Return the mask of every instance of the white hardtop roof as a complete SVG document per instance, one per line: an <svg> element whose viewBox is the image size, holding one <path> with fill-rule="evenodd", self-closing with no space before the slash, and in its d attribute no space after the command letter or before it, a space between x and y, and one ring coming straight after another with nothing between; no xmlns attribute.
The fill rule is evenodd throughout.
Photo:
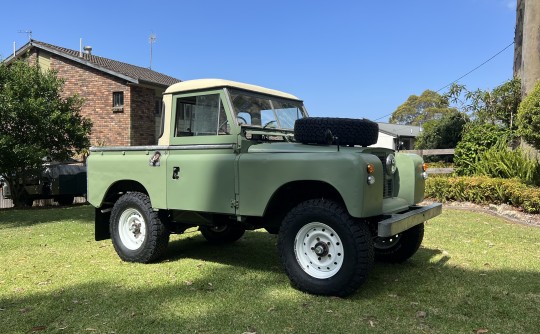
<svg viewBox="0 0 540 334"><path fill-rule="evenodd" d="M260 86L220 79L197 79L195 80L190 80L177 83L169 86L165 92L165 94L201 90L213 88L229 87L241 89L263 94L276 96L288 99L301 100L294 95L276 90L265 88Z"/></svg>

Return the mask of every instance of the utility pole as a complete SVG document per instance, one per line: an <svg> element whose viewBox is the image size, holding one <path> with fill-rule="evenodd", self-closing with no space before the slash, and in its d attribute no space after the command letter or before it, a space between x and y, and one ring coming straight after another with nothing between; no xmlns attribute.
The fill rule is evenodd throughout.
<svg viewBox="0 0 540 334"><path fill-rule="evenodd" d="M514 75L520 76L522 84L522 97L524 98L534 87L540 78L540 1L536 0L518 0L517 5L515 42Z"/></svg>
<svg viewBox="0 0 540 334"><path fill-rule="evenodd" d="M513 76L521 78L522 76L522 55L523 33L523 14L524 0L517 0L516 13L516 22L514 44L514 57L513 72Z"/></svg>
<svg viewBox="0 0 540 334"><path fill-rule="evenodd" d="M521 97L524 99L540 79L540 1L536 0L517 0L516 15L514 66L514 76L521 78ZM527 151L532 156L539 157L538 151L522 140L521 147Z"/></svg>

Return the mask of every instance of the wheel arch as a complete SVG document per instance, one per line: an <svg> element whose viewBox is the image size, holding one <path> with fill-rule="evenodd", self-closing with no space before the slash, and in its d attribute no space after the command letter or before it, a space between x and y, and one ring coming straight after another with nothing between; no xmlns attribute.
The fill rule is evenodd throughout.
<svg viewBox="0 0 540 334"><path fill-rule="evenodd" d="M145 186L139 182L134 180L118 180L109 186L109 187L105 193L102 200L101 207L109 205L113 205L119 197L125 193L130 192L138 192L143 193L147 195L149 194Z"/></svg>
<svg viewBox="0 0 540 334"><path fill-rule="evenodd" d="M119 180L109 186L103 197L99 207L95 207L95 240L98 241L108 239L110 238L110 221L111 211L114 204L122 195L128 192L139 192L148 195L147 189L139 182L132 180Z"/></svg>
<svg viewBox="0 0 540 334"><path fill-rule="evenodd" d="M287 213L294 207L303 202L310 199L323 198L332 200L345 206L344 199L336 188L330 184L326 182L318 180L302 180L300 181L292 181L285 184L278 188L272 195L265 209L263 216L266 224L271 226L278 227Z"/></svg>

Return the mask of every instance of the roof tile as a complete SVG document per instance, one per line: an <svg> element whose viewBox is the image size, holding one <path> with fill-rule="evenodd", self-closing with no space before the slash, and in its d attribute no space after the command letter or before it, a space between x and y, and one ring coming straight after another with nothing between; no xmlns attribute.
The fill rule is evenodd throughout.
<svg viewBox="0 0 540 334"><path fill-rule="evenodd" d="M180 82L181 80L175 78L152 70L147 68L137 66L91 54L83 53L81 58L97 66L101 67L110 71L118 73L131 78L148 83L168 86ZM51 49L69 56L79 58L80 52L73 50L35 40L30 42L37 47L42 47Z"/></svg>

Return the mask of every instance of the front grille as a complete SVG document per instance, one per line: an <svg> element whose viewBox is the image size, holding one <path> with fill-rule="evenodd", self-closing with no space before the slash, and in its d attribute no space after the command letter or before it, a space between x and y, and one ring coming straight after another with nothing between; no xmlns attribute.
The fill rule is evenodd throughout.
<svg viewBox="0 0 540 334"><path fill-rule="evenodd" d="M383 198L389 198L393 197L393 176L388 175L386 161L387 155L377 155L381 162L383 167Z"/></svg>

